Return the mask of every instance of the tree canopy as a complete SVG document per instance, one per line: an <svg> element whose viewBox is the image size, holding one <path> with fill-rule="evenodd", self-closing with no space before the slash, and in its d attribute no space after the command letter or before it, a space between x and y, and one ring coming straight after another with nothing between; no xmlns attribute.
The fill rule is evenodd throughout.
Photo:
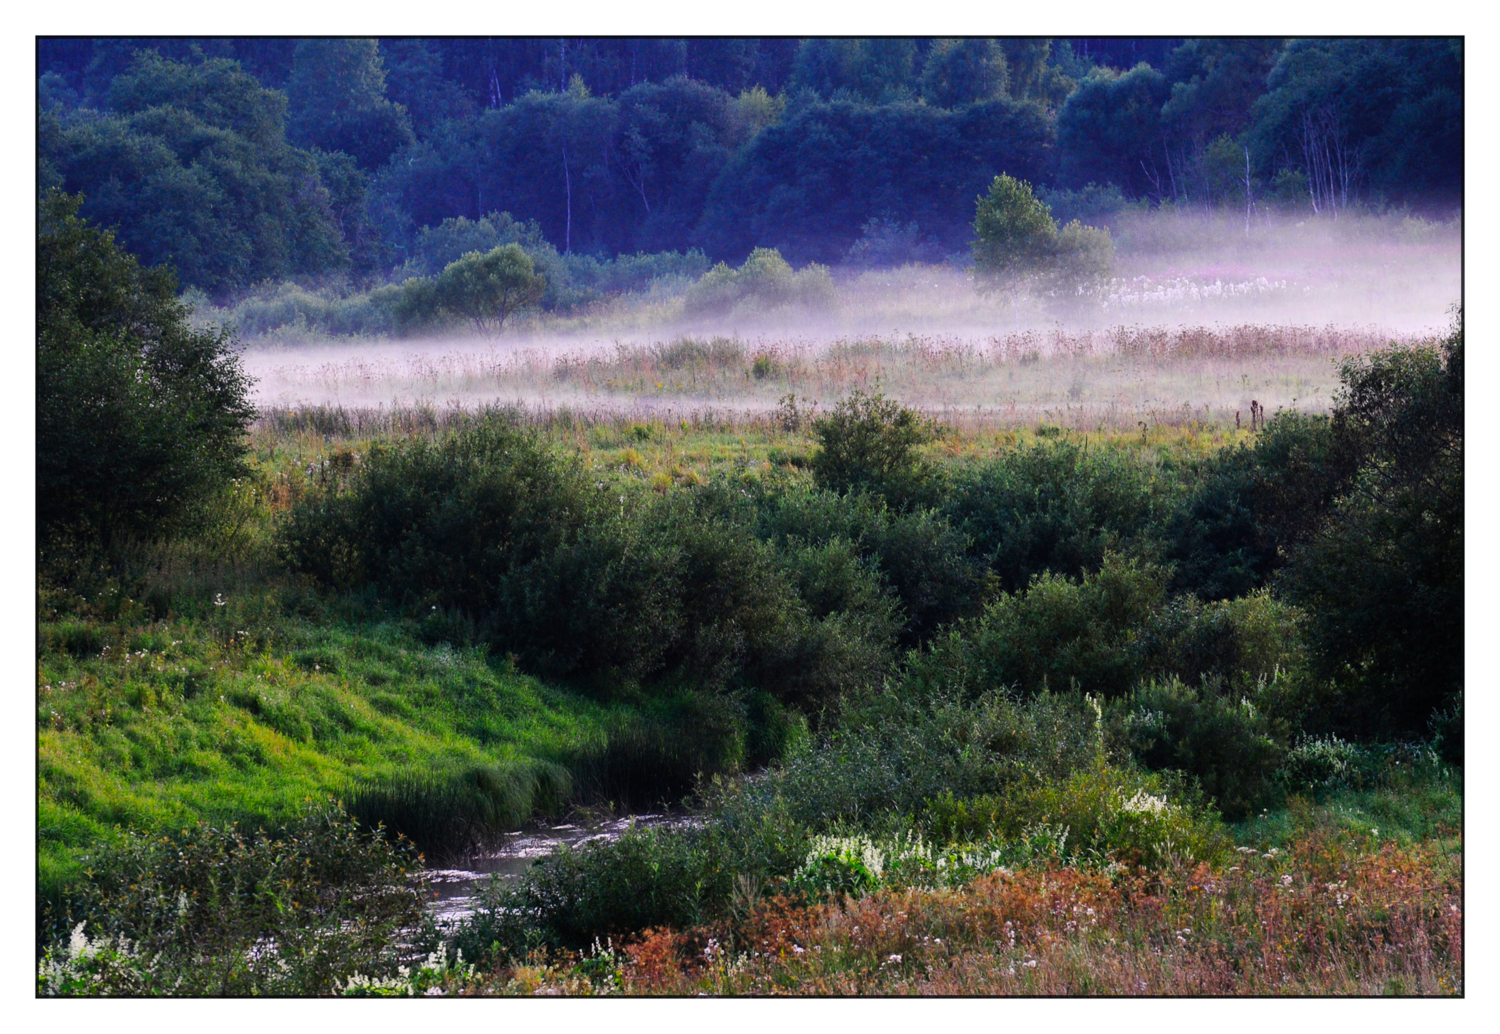
<svg viewBox="0 0 1500 1034"><path fill-rule="evenodd" d="M776 248L793 263L842 261L856 249L861 262L954 258L967 252L969 201L1001 171L1028 181L1047 198L1083 193L1123 204L1241 206L1252 200L1334 217L1352 205L1447 209L1462 200L1462 44L1448 39L1248 39L1126 40L1006 38L674 39L171 39L41 40L39 91L39 183L85 195L83 215L115 230L120 243L150 265L170 260L186 283L221 296L269 279L341 276L372 284L403 275L424 230L501 211L531 225L561 254L595 257L701 248L711 260L737 264L758 247Z"/></svg>
<svg viewBox="0 0 1500 1034"><path fill-rule="evenodd" d="M144 268L118 246L113 235L77 217L81 199L53 190L39 203L37 249L37 453L38 519L44 537L58 535L110 547L126 539L156 540L194 521L204 500L243 472L243 435L253 412L248 396L249 385L228 332L192 328L187 307L176 299L176 281L169 270Z"/></svg>

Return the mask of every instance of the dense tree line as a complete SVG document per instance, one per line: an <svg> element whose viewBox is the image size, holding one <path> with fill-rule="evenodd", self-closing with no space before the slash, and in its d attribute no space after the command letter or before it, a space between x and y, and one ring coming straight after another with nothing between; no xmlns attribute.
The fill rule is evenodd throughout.
<svg viewBox="0 0 1500 1034"><path fill-rule="evenodd" d="M185 283L222 294L267 279L333 274L380 280L409 258L422 228L499 211L535 224L560 252L600 255L700 248L711 258L740 262L755 247L776 247L793 262L946 257L965 251L973 200L1000 172L1056 191L1111 186L1125 200L1205 206L1271 201L1335 215L1351 204L1453 206L1462 199L1462 45L1447 39L1330 40L762 39L385 39L174 39L44 40L39 44L39 183L85 195L84 214L115 229L122 244L149 264L171 259ZM900 247L873 247L868 238L886 224L899 228Z"/></svg>

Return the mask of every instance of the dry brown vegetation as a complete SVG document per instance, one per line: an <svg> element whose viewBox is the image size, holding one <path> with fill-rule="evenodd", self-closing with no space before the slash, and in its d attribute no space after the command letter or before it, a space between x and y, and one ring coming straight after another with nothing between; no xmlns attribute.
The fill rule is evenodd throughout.
<svg viewBox="0 0 1500 1034"><path fill-rule="evenodd" d="M500 994L613 993L637 994L1148 995L1462 994L1463 914L1457 842L1440 841L1406 848L1314 831L1283 852L1242 849L1237 865L1180 867L1161 873L1114 874L1057 867L995 873L961 888L888 890L824 905L799 905L780 898L761 902L738 928L648 931L619 951L590 959L533 957L527 965L502 968L458 990Z"/></svg>
<svg viewBox="0 0 1500 1034"><path fill-rule="evenodd" d="M319 364L296 360L295 354L267 353L256 357L263 411L322 405L374 411L364 422L381 423L374 413L405 409L454 412L491 402L514 403L541 414L565 411L572 417L737 422L765 417L790 393L804 405L830 405L853 389L877 390L949 422L1003 427L1045 421L1077 429L1132 428L1140 424L1249 422L1252 400L1272 412L1279 408L1325 411L1337 386L1336 359L1390 344L1393 336L1372 328L1249 324L1225 327L1122 326L1096 331L1038 330L981 338L944 335L839 338L831 341L685 337L596 348L451 348L445 351L384 349L345 358L330 354Z"/></svg>

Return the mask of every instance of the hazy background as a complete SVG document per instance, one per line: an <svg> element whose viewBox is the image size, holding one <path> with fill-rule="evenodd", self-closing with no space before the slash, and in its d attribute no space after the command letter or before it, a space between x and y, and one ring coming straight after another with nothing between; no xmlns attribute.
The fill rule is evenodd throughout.
<svg viewBox="0 0 1500 1034"><path fill-rule="evenodd" d="M1146 213L1122 231L1115 276L1081 298L1063 299L980 294L970 272L947 265L910 264L886 270L835 269L837 302L826 311L742 308L730 316L692 318L660 300L620 299L582 316L538 318L490 337L465 334L399 340L268 334L253 341L245 356L261 401L273 405L333 404L358 407L470 405L490 401L662 416L703 410L761 412L787 393L827 406L854 387L876 388L951 419L1130 426L1142 419L1248 420L1250 402L1323 411L1337 385L1336 359L1349 353L1439 333L1448 325L1462 286L1459 227L1404 217L1253 223L1247 239L1242 220Z"/></svg>

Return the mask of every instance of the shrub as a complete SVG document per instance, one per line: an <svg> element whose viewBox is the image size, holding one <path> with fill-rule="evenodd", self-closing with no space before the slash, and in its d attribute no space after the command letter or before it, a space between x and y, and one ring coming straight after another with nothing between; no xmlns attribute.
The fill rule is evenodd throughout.
<svg viewBox="0 0 1500 1034"><path fill-rule="evenodd" d="M1080 584L1048 573L1034 578L1026 592L1001 595L980 617L961 622L926 653L911 658L912 676L919 682L971 693L1006 686L1025 694L1072 689L1112 697L1124 695L1155 661L1159 643L1151 633L1151 623L1165 602L1165 575L1158 568L1109 554L1097 574L1085 574Z"/></svg>
<svg viewBox="0 0 1500 1034"><path fill-rule="evenodd" d="M768 815L760 822L736 826L715 825L693 828L633 828L614 841L595 841L577 849L564 848L539 861L510 886L495 882L483 893L479 910L452 934L452 942L469 958L524 957L537 947L582 949L611 937L617 940L650 927L691 928L726 916L737 891L761 887L768 878L789 875L805 854L805 835L780 819Z"/></svg>
<svg viewBox="0 0 1500 1034"><path fill-rule="evenodd" d="M487 334L500 329L511 315L539 301L546 289L545 281L536 274L532 260L518 244L506 244L484 253L470 252L445 267L434 286L436 300L442 308L461 318L470 320L481 333Z"/></svg>
<svg viewBox="0 0 1500 1034"><path fill-rule="evenodd" d="M613 693L644 685L722 690L753 686L810 710L831 704L844 692L875 683L888 665L893 611L868 577L834 555L786 558L752 533L735 501L746 498L722 485L608 506L603 493L583 480L578 463L560 460L529 433L494 419L435 442L415 440L371 450L328 487L297 502L279 531L281 548L293 567L341 588L371 584L405 606L471 626L501 652L512 652L532 672ZM815 597L812 612L798 594L799 584Z"/></svg>
<svg viewBox="0 0 1500 1034"><path fill-rule="evenodd" d="M1334 441L1329 417L1319 414L1308 415L1293 411L1277 413L1259 432L1252 451L1254 468L1253 507L1257 520L1284 554L1309 540L1320 525L1334 497L1340 493L1353 473L1354 459Z"/></svg>
<svg viewBox="0 0 1500 1034"><path fill-rule="evenodd" d="M1099 569L1106 551L1150 547L1162 487L1146 471L1111 450L1087 450L1065 441L1014 450L958 473L942 507L946 516L973 539L973 550L984 558L1007 591L1024 590L1043 571L1075 578Z"/></svg>
<svg viewBox="0 0 1500 1034"><path fill-rule="evenodd" d="M828 268L813 262L795 273L776 249L755 248L737 270L721 262L710 268L685 294L685 304L688 314L721 315L737 310L752 311L787 306L816 310L829 308L836 304L837 294Z"/></svg>
<svg viewBox="0 0 1500 1034"><path fill-rule="evenodd" d="M355 464L347 477L322 492L310 493L293 508L280 532L281 548L291 565L335 586L375 581L385 591L415 603L479 611L492 601L498 576L512 564L541 554L594 512L577 464L560 460L534 436L500 419L493 418L437 441L415 438L372 450Z"/></svg>
<svg viewBox="0 0 1500 1034"><path fill-rule="evenodd" d="M1115 741L1143 765L1152 770L1178 770L1196 779L1206 794L1212 797L1227 820L1236 822L1275 801L1275 774L1285 752L1286 729L1260 711L1249 698L1224 692L1214 684L1195 688L1175 679L1148 682L1111 709Z"/></svg>
<svg viewBox="0 0 1500 1034"><path fill-rule="evenodd" d="M983 843L1000 858L1019 860L1038 857L1071 864L1116 861L1153 867L1174 862L1212 860L1228 849L1227 837L1211 813L1192 802L1173 802L1173 787L1159 776L1117 768L1097 761L1057 780L1019 783L1004 792L963 798L947 792L924 803L922 825L941 842Z"/></svg>
<svg viewBox="0 0 1500 1034"><path fill-rule="evenodd" d="M1283 592L1306 609L1310 661L1315 672L1338 687L1345 702L1339 725L1368 733L1418 735L1425 733L1432 714L1463 691L1463 333L1460 321L1440 348L1395 349L1345 360L1332 426L1332 453L1356 457L1358 468L1281 576Z"/></svg>
<svg viewBox="0 0 1500 1034"><path fill-rule="evenodd" d="M1050 288L1072 293L1080 285L1109 275L1113 259L1113 244L1108 230L1085 226L1075 219L1059 229L1046 204L1035 197L1030 184L1003 174L995 177L987 194L977 198L972 248L976 271L981 287L1013 288L1028 281L1037 281Z"/></svg>
<svg viewBox="0 0 1500 1034"><path fill-rule="evenodd" d="M1306 659L1301 637L1306 617L1299 609L1273 597L1266 589L1235 599L1203 603L1191 595L1176 596L1155 618L1152 629L1159 651L1153 674L1169 673L1189 682L1218 679L1239 694L1252 694L1281 676L1302 671Z"/></svg>
<svg viewBox="0 0 1500 1034"><path fill-rule="evenodd" d="M790 888L817 900L837 900L844 895L861 896L879 886L885 869L886 854L866 836L825 836L814 837L805 859L790 879Z"/></svg>
<svg viewBox="0 0 1500 1034"><path fill-rule="evenodd" d="M1263 517L1270 505L1257 495L1266 471L1258 465L1256 452L1240 446L1221 450L1184 470L1186 485L1162 521L1159 536L1164 542L1163 558L1173 564L1172 590L1191 593L1206 601L1236 598L1265 585L1279 562L1276 539Z"/></svg>
<svg viewBox="0 0 1500 1034"><path fill-rule="evenodd" d="M52 985L59 993L139 993L158 990L187 995L323 994L356 972L394 971L400 960L397 943L422 921L422 902L406 878L420 861L410 847L329 812L271 832L202 825L164 835L128 834L87 860L87 878L73 889L73 897L44 910L43 923L49 945L42 968L45 982L49 961L72 973Z"/></svg>
<svg viewBox="0 0 1500 1034"><path fill-rule="evenodd" d="M1244 693L1301 664L1299 612L1261 592L1241 599L1204 604L1189 595L1167 599L1167 572L1154 565L1107 554L1098 574L1087 574L1077 583L1049 574L1036 577L1026 592L1001 595L980 617L961 621L923 653L908 658L909 677L917 684L973 693L1005 685L1025 694L1073 688L1111 698L1124 696L1142 679L1163 675L1194 681L1216 678Z"/></svg>
<svg viewBox="0 0 1500 1034"><path fill-rule="evenodd" d="M1335 736L1304 739L1286 752L1277 776L1282 785L1291 792L1319 795L1335 790L1359 786L1364 782L1371 764L1366 752L1357 745Z"/></svg>
<svg viewBox="0 0 1500 1034"><path fill-rule="evenodd" d="M822 447L812 460L813 477L818 486L842 493L865 489L879 494L899 505L915 499L933 469L915 453L917 447L931 440L935 433L931 422L878 392L870 396L856 388L832 413L813 422L813 432Z"/></svg>
<svg viewBox="0 0 1500 1034"><path fill-rule="evenodd" d="M729 821L749 821L749 817L774 811L815 832L833 831L843 824L875 824L919 811L923 802L949 791L962 796L989 793L1028 780L1065 778L1078 767L1092 763L1101 747L1092 711L1082 700L1047 696L1021 702L995 692L970 700L916 693L903 686L863 700L845 712L840 726L827 732L818 748L793 753L776 769L715 803L717 814Z"/></svg>
<svg viewBox="0 0 1500 1034"><path fill-rule="evenodd" d="M840 496L831 491L790 488L758 497L753 518L755 533L786 550L801 548L798 542L817 547L841 538L875 569L901 605L899 641L908 648L927 640L944 624L976 612L992 589L981 563L969 556L968 540L939 515L929 510L893 510L882 497L859 493Z"/></svg>
<svg viewBox="0 0 1500 1034"><path fill-rule="evenodd" d="M685 693L653 701L637 711L617 712L607 721L601 738L567 754L567 765L575 774L578 799L639 811L678 805L707 779L741 771L745 764L749 721L746 707L733 698L711 693Z"/></svg>

